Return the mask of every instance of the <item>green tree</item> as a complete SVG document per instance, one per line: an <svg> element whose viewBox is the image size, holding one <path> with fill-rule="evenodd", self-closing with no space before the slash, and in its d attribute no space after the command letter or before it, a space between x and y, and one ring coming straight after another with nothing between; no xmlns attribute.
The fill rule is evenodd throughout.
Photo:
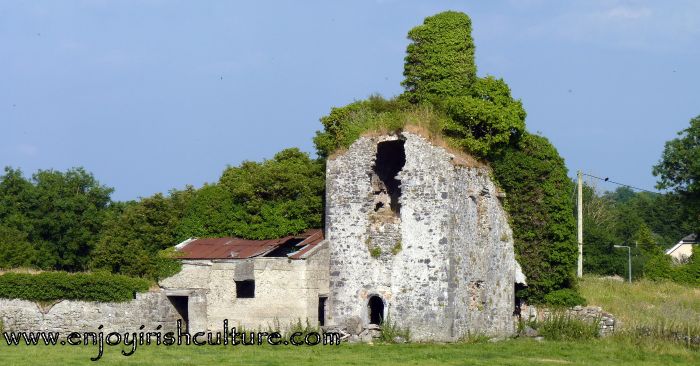
<svg viewBox="0 0 700 366"><path fill-rule="evenodd" d="M324 181L324 168L322 163L313 159L295 147L278 152L272 159L260 163L247 161L236 167L229 167L223 172L219 184L231 198L235 213L234 228L229 234L253 239L268 239L300 232L308 228L316 228L322 225Z"/></svg>
<svg viewBox="0 0 700 366"><path fill-rule="evenodd" d="M42 255L53 253L56 259L54 269L60 269L70 271L78 271L86 269L90 253L98 239L107 207L111 203L110 196L113 189L102 185L95 179L93 175L82 168L75 168L62 172L51 170L40 170L33 175L34 189L34 201L30 215L34 224L35 240L43 243L44 250Z"/></svg>
<svg viewBox="0 0 700 366"><path fill-rule="evenodd" d="M647 223L642 223L635 234L634 239L634 243L641 251L645 256L650 257L663 255L664 253L662 249L658 244L650 228L645 224Z"/></svg>
<svg viewBox="0 0 700 366"><path fill-rule="evenodd" d="M601 275L618 275L625 276L627 272L627 256L622 256L622 252L613 246L624 242L616 234L616 223L617 215L615 209L616 202L607 195L598 195L594 187L584 184L583 189L583 234L584 238L583 251L583 266L584 273L591 273Z"/></svg>
<svg viewBox="0 0 700 366"><path fill-rule="evenodd" d="M27 234L13 227L8 227L0 224L0 268L6 269L20 267L28 267L33 266L36 260L36 252L34 246L27 240Z"/></svg>
<svg viewBox="0 0 700 366"><path fill-rule="evenodd" d="M8 228L13 228L23 233L27 236L34 231L34 226L32 221L29 216L33 208L34 198L33 184L23 176L21 170L6 167L4 175L0 176L0 223ZM9 231L4 234L9 234Z"/></svg>
<svg viewBox="0 0 700 366"><path fill-rule="evenodd" d="M240 220L241 210L235 206L231 195L226 191L224 187L218 184L208 184L199 189L193 196L191 201L187 206L182 221L178 224L177 233L180 238L197 237L212 237L237 236L241 232L245 230L244 225Z"/></svg>
<svg viewBox="0 0 700 366"><path fill-rule="evenodd" d="M660 189L671 189L680 194L684 197L683 205L688 211L688 215L693 218L695 232L700 232L700 115L690 120L690 126L678 133L678 137L666 143L660 162L653 167L653 175L660 177L657 186Z"/></svg>
<svg viewBox="0 0 700 366"><path fill-rule="evenodd" d="M13 248L27 251L26 255L22 255L21 265L28 265L45 269L57 269L76 271L85 269L89 255L99 236L105 214L111 202L110 197L112 189L102 185L88 172L81 168L70 169L65 172L50 170L40 170L32 176L31 180L24 178L20 170L7 167L0 181L0 225L6 228L0 234L0 241L8 243L14 240L19 240Z"/></svg>
<svg viewBox="0 0 700 366"><path fill-rule="evenodd" d="M122 209L111 213L105 223L103 232L92 256L91 268L107 270L114 273L158 279L172 274L172 261L162 251L173 246L183 238L176 237L176 230L184 213L182 211L185 205L180 201L187 201L194 193L192 187L184 191L172 191L169 197L159 194L126 204Z"/></svg>

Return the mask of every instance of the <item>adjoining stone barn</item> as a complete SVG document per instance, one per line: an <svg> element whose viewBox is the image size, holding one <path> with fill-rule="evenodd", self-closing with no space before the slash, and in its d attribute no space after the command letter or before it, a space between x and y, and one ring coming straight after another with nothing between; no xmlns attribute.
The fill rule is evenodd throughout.
<svg viewBox="0 0 700 366"><path fill-rule="evenodd" d="M270 240L248 240L237 238L212 238L190 239L177 245L176 249L181 252L182 269L178 274L160 281L160 287L174 305L185 322L190 333L201 331L221 329L224 319L228 319L230 327L243 327L247 329L283 329L300 320L305 325L307 320L312 326L323 325L325 305L328 294L328 248L320 229L313 229L299 235Z"/></svg>

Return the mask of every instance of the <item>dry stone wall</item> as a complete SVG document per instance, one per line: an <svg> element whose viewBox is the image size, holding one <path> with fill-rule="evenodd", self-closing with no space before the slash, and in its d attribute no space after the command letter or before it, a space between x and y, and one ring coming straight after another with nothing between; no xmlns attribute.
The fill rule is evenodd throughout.
<svg viewBox="0 0 700 366"><path fill-rule="evenodd" d="M45 331L59 332L63 335L73 332L95 332L102 331L106 333L114 331L121 333L139 331L139 326L144 325L144 331L155 331L159 325L163 332L174 331L176 326L176 321L181 317L162 291L136 294L134 301L106 303L64 300L51 305L44 306L31 301L12 299L0 299L0 317L5 331L24 331L28 332ZM103 329L97 330L101 324Z"/></svg>

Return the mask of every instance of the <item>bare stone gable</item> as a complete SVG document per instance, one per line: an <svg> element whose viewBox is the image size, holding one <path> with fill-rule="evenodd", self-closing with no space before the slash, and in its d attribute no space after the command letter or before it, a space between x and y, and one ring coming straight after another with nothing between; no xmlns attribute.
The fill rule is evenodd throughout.
<svg viewBox="0 0 700 366"><path fill-rule="evenodd" d="M508 334L513 333L514 287L515 266L512 233L487 168L460 166L454 163L454 155L417 134L405 132L401 134L359 138L346 152L327 161L326 232L330 253L330 267L329 322L351 331L355 324L366 325L379 322L389 317L399 327L409 329L413 340L455 340L469 333Z"/></svg>

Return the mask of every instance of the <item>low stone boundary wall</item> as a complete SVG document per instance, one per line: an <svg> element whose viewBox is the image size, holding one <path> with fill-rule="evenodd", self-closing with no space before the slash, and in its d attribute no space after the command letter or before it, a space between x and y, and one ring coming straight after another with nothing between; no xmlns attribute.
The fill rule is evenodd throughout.
<svg viewBox="0 0 700 366"><path fill-rule="evenodd" d="M45 331L60 332L64 336L71 332L103 332L107 333L115 331L121 333L139 331L139 326L144 325L144 332L155 331L158 326L162 326L160 332L173 331L180 316L165 294L161 291L137 293L135 299L127 302L111 302L105 303L67 300L63 300L51 305L43 306L31 301L12 299L0 299L0 318L4 331L25 332ZM103 325L103 329L98 329L99 325Z"/></svg>
<svg viewBox="0 0 700 366"><path fill-rule="evenodd" d="M599 327L599 334L602 336L613 334L617 325L617 321L613 315L604 311L601 307L593 306L576 306L565 310L565 315L578 319L586 321L598 321ZM527 321L543 321L552 315L555 311L548 308L538 308L534 306L522 304L520 315L522 320Z"/></svg>

